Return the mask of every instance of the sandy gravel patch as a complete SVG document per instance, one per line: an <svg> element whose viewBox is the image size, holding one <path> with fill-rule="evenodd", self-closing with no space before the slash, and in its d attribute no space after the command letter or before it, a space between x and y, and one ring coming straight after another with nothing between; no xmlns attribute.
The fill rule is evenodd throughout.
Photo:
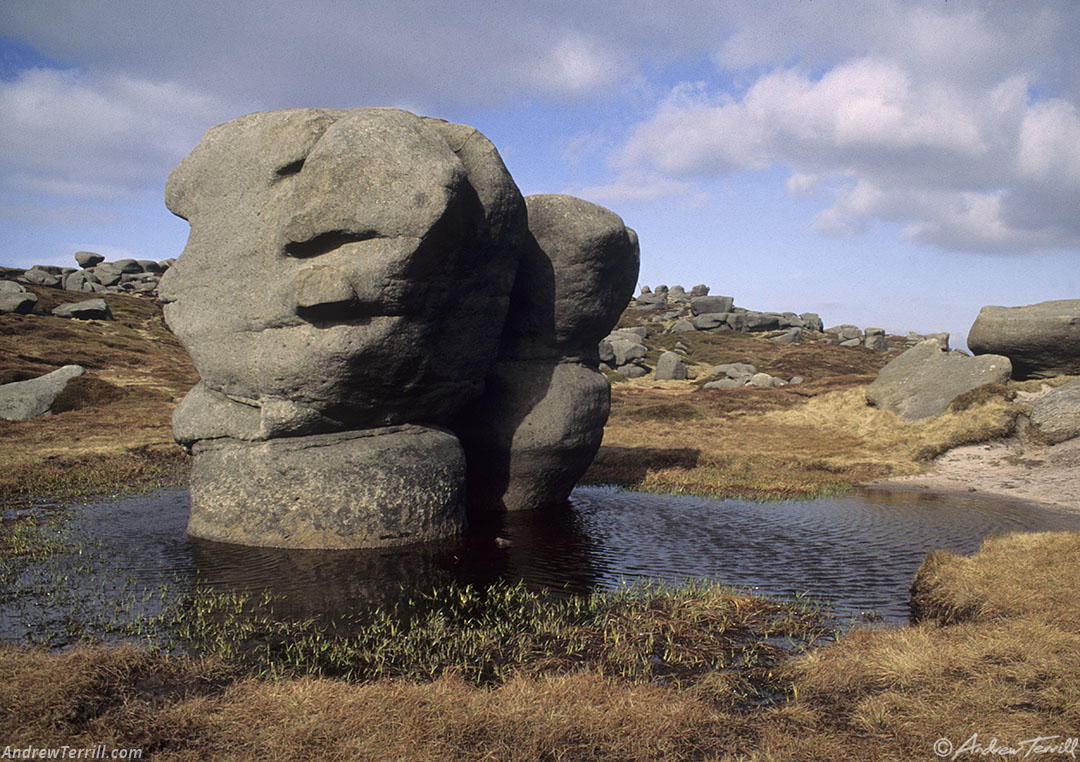
<svg viewBox="0 0 1080 762"><path fill-rule="evenodd" d="M890 479L867 486L895 489L914 489L945 493L969 493L1034 503L1049 507L1080 511L1080 437L1054 446L1041 446L1016 436L1004 440L956 448L938 457L933 472Z"/></svg>

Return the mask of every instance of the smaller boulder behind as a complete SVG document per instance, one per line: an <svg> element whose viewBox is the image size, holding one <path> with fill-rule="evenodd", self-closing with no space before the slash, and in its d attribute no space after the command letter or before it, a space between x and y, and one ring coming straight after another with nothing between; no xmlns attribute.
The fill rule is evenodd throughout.
<svg viewBox="0 0 1080 762"><path fill-rule="evenodd" d="M678 353L671 351L665 351L660 357L657 364L655 374L656 380L686 380L688 377L688 371L684 362Z"/></svg>

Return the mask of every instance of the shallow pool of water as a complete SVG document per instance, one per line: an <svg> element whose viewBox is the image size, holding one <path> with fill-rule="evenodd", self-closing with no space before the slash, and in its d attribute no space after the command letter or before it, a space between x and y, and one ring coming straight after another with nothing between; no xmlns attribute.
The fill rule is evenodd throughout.
<svg viewBox="0 0 1080 762"><path fill-rule="evenodd" d="M370 551L305 551L250 548L198 540L185 535L189 497L183 487L80 506L66 529L84 545L84 552L52 560L43 574L68 577L63 583L76 591L55 606L43 614L34 594L6 595L0 602L0 638L41 640L40 628L60 628L80 615L78 608L100 606L102 600L141 590L168 589L174 593L200 583L222 591L269 591L283 597L276 610L284 616L349 613L453 581L482 585L501 579L577 592L612 587L641 578L672 580L705 578L779 597L803 594L826 599L840 619L862 618L898 623L908 620L908 585L927 551L938 548L972 553L986 535L1015 531L1080 529L1080 515L974 498L866 489L845 496L809 501L758 502L647 494L602 487L579 487L561 510L509 515L460 539L417 547ZM42 590L47 581L27 582L25 573L18 584ZM141 606L153 614L153 602L147 594Z"/></svg>

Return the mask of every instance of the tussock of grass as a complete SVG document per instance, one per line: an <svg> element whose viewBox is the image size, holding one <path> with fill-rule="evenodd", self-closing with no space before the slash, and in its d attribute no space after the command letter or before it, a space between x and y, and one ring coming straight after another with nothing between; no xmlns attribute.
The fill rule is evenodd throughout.
<svg viewBox="0 0 1080 762"><path fill-rule="evenodd" d="M389 681L359 685L312 678L274 682L244 679L221 682L210 664L161 663L159 684L148 690L140 686L148 666L143 655L132 649L93 649L60 656L18 652L0 648L0 673L4 681L0 721L6 729L5 743L42 745L54 741L73 746L140 746L154 760L299 759L352 760L569 760L653 760L686 758L708 749L719 755L735 733L709 704L656 685L626 685L586 672L537 679L519 677L496 689L478 689L450 674L428 685ZM56 672L63 678L45 686Z"/></svg>
<svg viewBox="0 0 1080 762"><path fill-rule="evenodd" d="M949 738L957 746L977 732L985 747L995 735L1003 747L1037 736L1075 737L1080 721L1080 605L1074 591L1080 575L1080 533L1037 533L988 538L972 558L939 551L928 555L913 584L913 605L926 621L908 628L852 631L837 643L790 662L788 669L800 699L783 711L828 733L887 741L892 758L925 756L935 738ZM778 747L790 748L792 744L776 740ZM795 748L811 746L807 738Z"/></svg>
<svg viewBox="0 0 1080 762"><path fill-rule="evenodd" d="M947 551L935 551L927 556L912 585L912 604L918 618L944 623L971 621L987 621L1005 617L1031 618L1080 630L1080 609L1075 602L1080 562L1080 533L1045 532L1018 534L987 538L976 555L969 557L957 555Z"/></svg>
<svg viewBox="0 0 1080 762"><path fill-rule="evenodd" d="M957 747L976 732L985 746L995 735L1003 746L1041 735L1075 736L1080 713L1080 690L1075 679L1080 667L1080 635L1016 618L992 625L965 624L943 629L931 624L895 630L857 631L844 638L838 646L823 649L791 664L800 698L790 713L799 715L803 737L795 743L778 737L769 744L786 750L814 748L814 741L804 730L815 726L820 734L846 740L841 745L852 752L876 743L881 749L881 759L929 758L936 738L950 738ZM789 751L782 758L802 757Z"/></svg>
<svg viewBox="0 0 1080 762"><path fill-rule="evenodd" d="M692 404L685 402L674 402L649 405L627 412L625 417L635 421L643 421L675 422L706 418L705 414Z"/></svg>
<svg viewBox="0 0 1080 762"><path fill-rule="evenodd" d="M138 490L176 482L183 479L189 458L172 443L156 443L127 451L113 452L48 455L36 462L20 459L13 464L0 477L0 495L11 499L28 498L72 499L112 493L118 490Z"/></svg>
<svg viewBox="0 0 1080 762"><path fill-rule="evenodd" d="M929 460L947 450L965 444L984 441L1008 435L1014 428L1017 412L1005 396L995 393L986 394L984 398L970 397L961 405L935 417L916 422L907 422L892 413L867 406L863 389L850 389L812 399L804 406L765 416L761 423L769 428L778 427L790 431L796 448L802 443L809 450L818 447L821 439L843 437L840 441L849 443L847 448L834 448L832 453L820 453L826 459L853 458L886 465L897 471L912 463Z"/></svg>
<svg viewBox="0 0 1080 762"><path fill-rule="evenodd" d="M190 615L180 622L183 636L203 657L174 657L146 649L82 647L63 654L0 645L0 720L12 743L69 743L99 735L98 742L153 750L155 759L211 758L450 759L665 759L725 748L733 739L730 719L789 694L776 668L798 643L804 647L825 632L818 610L801 602L785 603L750 597L719 585L641 586L564 600L506 584L486 591L455 587L434 593L410 621L376 614L356 634L337 636L313 622L287 624L263 619L240 598L200 593L184 603ZM259 643L268 643L265 661Z"/></svg>

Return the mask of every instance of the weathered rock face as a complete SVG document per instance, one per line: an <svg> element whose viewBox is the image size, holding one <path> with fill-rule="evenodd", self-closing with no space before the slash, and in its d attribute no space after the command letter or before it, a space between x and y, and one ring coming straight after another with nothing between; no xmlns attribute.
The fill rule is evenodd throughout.
<svg viewBox="0 0 1080 762"><path fill-rule="evenodd" d="M468 506L475 515L538 508L564 502L598 451L610 405L610 385L600 373L581 363L507 360L499 362L490 377L484 396L465 411L455 429L465 449L468 466Z"/></svg>
<svg viewBox="0 0 1080 762"><path fill-rule="evenodd" d="M173 414L176 438L193 451L191 534L249 544L297 547L363 547L411 543L456 533L464 526L464 460L455 436L438 429L479 393L495 357L526 229L524 201L493 146L474 129L389 109L326 110L304 109L250 115L211 129L192 153L171 173L166 189L167 206L192 224L188 246L160 282L166 320L190 353L202 380ZM420 425L424 436L403 435L401 426Z"/></svg>
<svg viewBox="0 0 1080 762"><path fill-rule="evenodd" d="M1080 435L1080 379L1069 382L1059 387L1037 401L1032 410L1030 419L1033 430L1039 438L1050 444L1055 444Z"/></svg>
<svg viewBox="0 0 1080 762"><path fill-rule="evenodd" d="M928 340L904 352L885 366L866 390L867 401L874 406L893 411L906 421L921 420L944 412L955 397L985 384L1006 382L1010 378L1011 366L1008 358L996 355L971 357L958 353L944 352L937 340Z"/></svg>
<svg viewBox="0 0 1080 762"><path fill-rule="evenodd" d="M1019 307L986 306L982 308L968 335L968 346L975 355L998 354L1006 356L1012 361L1016 378L1044 378L1065 374L1080 374L1080 299L1050 301Z"/></svg>
<svg viewBox="0 0 1080 762"><path fill-rule="evenodd" d="M55 286L60 285L61 281L58 276L38 267L34 267L26 271L20 279L32 284L46 286Z"/></svg>
<svg viewBox="0 0 1080 762"><path fill-rule="evenodd" d="M529 230L536 246L527 246L521 260L513 292L513 305L508 316L505 334L499 354L500 359L567 359L597 365L597 344L609 332L628 302L637 276L638 246L636 233L626 227L620 217L602 207L567 195L548 194L526 197Z"/></svg>
<svg viewBox="0 0 1080 762"><path fill-rule="evenodd" d="M694 316L705 314L720 313L728 313L732 311L734 299L728 296L711 296L704 295L691 298L691 311Z"/></svg>
<svg viewBox="0 0 1080 762"><path fill-rule="evenodd" d="M279 412L278 401L289 400L292 420L269 425L280 434L301 434L420 421L437 424L449 422L464 402L477 395L496 352L525 225L523 200L490 143L467 127L471 140L454 126L391 109L322 110L300 109L249 115L211 129L197 147L170 175L166 189L167 206L192 224L185 252L162 278L160 292L169 326L188 349L205 385L237 402ZM232 436L248 438L251 432L237 431Z"/></svg>
<svg viewBox="0 0 1080 762"><path fill-rule="evenodd" d="M10 420L21 420L49 415L53 404L71 379L83 375L85 369L77 365L67 365L43 376L29 380L0 385L0 418Z"/></svg>
<svg viewBox="0 0 1080 762"><path fill-rule="evenodd" d="M465 410L453 428L462 439L469 468L469 506L476 513L535 508L564 501L599 449L609 410L611 389L597 369L600 342L610 331L632 295L637 276L639 254L637 236L612 211L563 194L526 197L529 227L536 245L526 248L519 269L499 357L482 398ZM635 335L606 341L605 359L617 364L634 362Z"/></svg>
<svg viewBox="0 0 1080 762"><path fill-rule="evenodd" d="M867 348L883 351L888 349L887 337L883 328L868 327L865 331L863 343Z"/></svg>
<svg viewBox="0 0 1080 762"><path fill-rule="evenodd" d="M199 537L258 545L340 548L405 544L447 536L464 528L467 454L470 492L521 507L537 506L568 493L594 455L607 413L608 385L596 370L598 344L626 305L637 274L637 237L609 211L567 196L538 196L526 205L493 145L474 129L391 109L300 109L250 115L213 128L171 174L166 187L167 206L192 224L187 248L160 280L166 320L190 353L202 380L174 411L174 437L193 453L190 533ZM494 473L503 476L500 486L484 480Z"/></svg>

